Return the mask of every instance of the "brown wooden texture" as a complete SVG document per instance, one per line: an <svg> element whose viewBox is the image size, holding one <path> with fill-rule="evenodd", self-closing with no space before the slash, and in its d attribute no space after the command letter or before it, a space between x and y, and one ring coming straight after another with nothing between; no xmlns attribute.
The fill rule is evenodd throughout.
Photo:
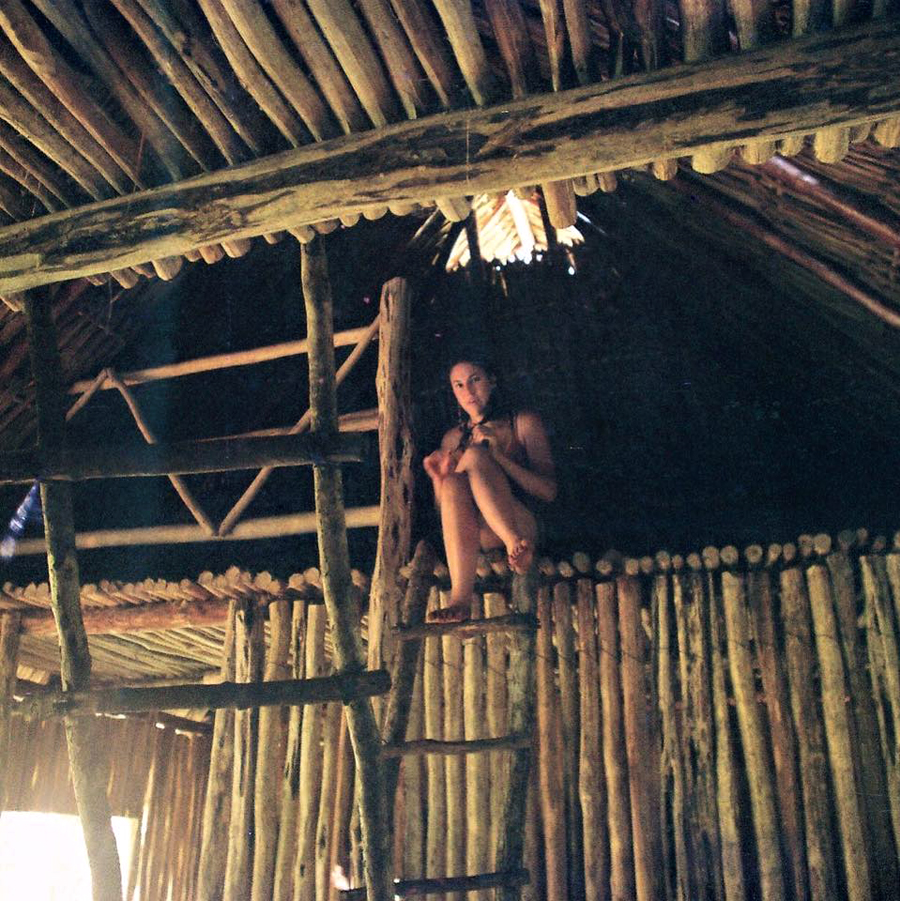
<svg viewBox="0 0 900 901"><path fill-rule="evenodd" d="M827 761L824 729L814 687L815 650L813 644L811 616L803 573L795 566L782 571L780 578L781 613L784 624L784 653L789 682L791 707L797 731L799 768L801 777L810 898L814 901L823 901L837 894L834 839L829 825L830 815Z"/></svg>
<svg viewBox="0 0 900 901"><path fill-rule="evenodd" d="M601 582L596 587L599 645L603 759L607 785L608 813L610 852L610 891L612 901L628 901L636 896L631 822L628 763L625 748L617 608L615 582Z"/></svg>
<svg viewBox="0 0 900 901"><path fill-rule="evenodd" d="M62 481L215 472L270 466L310 465L313 461L342 462L359 462L364 456L367 442L364 435L342 434L325 444L307 435L262 436L247 438L227 438L166 444L126 445L99 445L92 447L68 447L56 453L19 452L0 455L0 484L31 481L35 479Z"/></svg>
<svg viewBox="0 0 900 901"><path fill-rule="evenodd" d="M642 623L639 584L636 579L627 576L617 579L617 593L626 756L628 760L636 894L638 901L661 897L663 883L659 865L661 850L658 786L658 762L659 750L648 704L649 689L645 667L649 651L647 638Z"/></svg>
<svg viewBox="0 0 900 901"><path fill-rule="evenodd" d="M254 853L254 793L259 744L259 707L236 710L234 728L234 749L229 843L223 895L224 901L244 901L250 896ZM237 604L235 614L235 678L238 683L258 683L263 674L264 654L263 622L254 598L250 597Z"/></svg>
<svg viewBox="0 0 900 901"><path fill-rule="evenodd" d="M603 901L609 900L609 850L608 825L606 817L607 795L603 775L598 654L593 587L590 579L580 579L577 584L577 616L580 738L579 747L579 792L581 805L584 855L584 896Z"/></svg>
<svg viewBox="0 0 900 901"><path fill-rule="evenodd" d="M0 614L0 816L5 808L7 775L12 772L12 760L10 756L10 738L12 698L16 682L16 673L18 657L20 614L14 611Z"/></svg>
<svg viewBox="0 0 900 901"><path fill-rule="evenodd" d="M91 660L81 614L79 570L75 548L75 533L70 486L58 484L42 484L40 488L47 552L47 562L52 604L59 634L61 679L64 692L84 690L90 682ZM109 766L103 749L95 746L96 723L70 716L66 721L66 738L69 751L70 769L91 871L92 887L96 901L115 901L122 898L122 880L118 854L112 830L106 787ZM38 422L38 447L51 450L65 445L65 421L63 413L59 357L48 297L24 297L24 309L35 388Z"/></svg>
<svg viewBox="0 0 900 901"><path fill-rule="evenodd" d="M831 586L827 568L817 564L807 569L807 580L821 681L822 704L829 764L833 785L848 897L852 900L871 898L871 868L867 855L858 853L865 845L863 815L855 779L852 725L845 700L847 689Z"/></svg>
<svg viewBox="0 0 900 901"><path fill-rule="evenodd" d="M369 596L368 622L369 648L369 668L377 668L392 657L392 627L397 624L404 593L401 583L401 569L409 561L413 492L412 458L414 451L411 428L412 412L410 389L410 316L412 292L404 278L393 278L382 287L379 318L379 353L376 380L379 414L378 437L380 468L380 519L376 555ZM373 659L375 634L383 645L380 659Z"/></svg>
<svg viewBox="0 0 900 901"><path fill-rule="evenodd" d="M541 623L537 637L537 708L538 742L541 751L537 761L540 784L540 806L544 835L547 887L547 896L550 901L564 901L568 896L568 866L566 836L564 761L567 756L563 743L559 693L555 683L555 665L552 638L551 598L549 589L541 588L538 593L538 616Z"/></svg>
<svg viewBox="0 0 900 901"><path fill-rule="evenodd" d="M446 867L445 841L447 829L446 786L444 761L436 756L429 756L426 761L427 777L426 876L437 877L447 875ZM424 686L424 702L425 738L442 741L444 734L442 658L442 643L440 638L430 637L425 639L423 680ZM433 587L429 597L428 611L438 609L440 605L439 591Z"/></svg>
<svg viewBox="0 0 900 901"><path fill-rule="evenodd" d="M280 806L281 775L285 756L285 730L287 711L284 707L263 707L259 713L259 743L255 782L254 809L254 851L251 890L251 901L272 901ZM291 637L291 604L284 599L268 605L270 638L265 661L264 677L266 681L278 681L290 678L289 654Z"/></svg>
<svg viewBox="0 0 900 901"><path fill-rule="evenodd" d="M331 627L335 668L339 674L359 672L365 665L361 642L359 615L353 595L340 471L332 464L313 466L317 521L317 532L325 602ZM365 875L370 901L391 901L391 866L384 773L380 752L381 740L371 701L367 698L352 700L346 708L357 767ZM324 249L318 240L301 247L302 281L310 344L309 349L311 432L331 437L337 432L337 417L331 292Z"/></svg>
<svg viewBox="0 0 900 901"><path fill-rule="evenodd" d="M215 901L222 897L227 849L227 831L222 827L230 822L231 800L231 778L234 756L234 710L220 707L215 714L208 779L203 811L197 891L199 901ZM235 677L234 623L236 604L233 600L229 605L222 651L220 674L223 681L232 681Z"/></svg>
<svg viewBox="0 0 900 901"><path fill-rule="evenodd" d="M797 766L797 740L788 697L788 683L782 662L784 654L775 620L774 605L769 572L765 570L752 570L747 577L747 595L752 631L755 642L766 706L776 778L778 822L787 864L784 879L792 881L794 897L799 901L805 901L809 896L800 786L800 776Z"/></svg>
<svg viewBox="0 0 900 901"><path fill-rule="evenodd" d="M883 120L900 109L896 26L889 18L860 27L815 35L709 63L652 72L470 112L442 114L369 134L347 136L169 186L0 229L0 295L45 283L117 269L190 251L226 239L238 239L331 219L380 204L399 201L426 202L456 186L468 193L489 192L675 158L705 147ZM672 130L673 117L684 125ZM58 240L63 229L69 240Z"/></svg>

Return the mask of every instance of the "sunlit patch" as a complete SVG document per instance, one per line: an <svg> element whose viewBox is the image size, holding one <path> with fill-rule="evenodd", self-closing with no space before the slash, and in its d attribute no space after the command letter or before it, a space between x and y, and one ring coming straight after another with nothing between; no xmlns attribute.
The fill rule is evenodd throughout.
<svg viewBox="0 0 900 901"><path fill-rule="evenodd" d="M0 818L0 897L5 901L91 901L91 880L80 820L76 815L33 812L5 811ZM112 826L118 850L124 882L129 869L134 835L139 821L124 817L112 817Z"/></svg>

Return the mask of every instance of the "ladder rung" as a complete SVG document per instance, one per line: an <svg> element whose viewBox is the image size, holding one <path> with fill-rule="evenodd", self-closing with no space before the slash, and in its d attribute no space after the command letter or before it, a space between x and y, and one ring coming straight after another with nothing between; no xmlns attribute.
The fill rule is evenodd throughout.
<svg viewBox="0 0 900 901"><path fill-rule="evenodd" d="M529 614L513 613L501 616L482 619L468 620L461 622L432 622L414 626L399 626L394 630L398 639L402 641L447 635L464 636L501 631L535 631L538 626L537 618Z"/></svg>
<svg viewBox="0 0 900 901"><path fill-rule="evenodd" d="M530 875L527 868L503 872L496 872L467 876L440 877L395 881L394 886L395 897L401 897L459 891L466 892L499 887L520 887L530 882ZM340 891L341 901L365 901L367 895L365 887Z"/></svg>
<svg viewBox="0 0 900 901"><path fill-rule="evenodd" d="M429 754L435 754L447 756L476 753L486 751L518 749L531 746L531 736L524 733L514 733L509 735L493 738L470 740L446 740L422 739L384 746L382 754L387 757Z"/></svg>

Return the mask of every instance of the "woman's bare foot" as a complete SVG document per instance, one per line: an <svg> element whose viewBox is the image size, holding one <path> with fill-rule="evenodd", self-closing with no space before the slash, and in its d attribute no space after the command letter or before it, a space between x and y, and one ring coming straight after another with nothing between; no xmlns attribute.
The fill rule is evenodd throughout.
<svg viewBox="0 0 900 901"><path fill-rule="evenodd" d="M432 610L427 617L428 622L463 622L468 620L471 615L471 604L464 602L458 602L441 609Z"/></svg>
<svg viewBox="0 0 900 901"><path fill-rule="evenodd" d="M527 572L531 565L534 552L534 548L532 542L526 538L522 538L517 540L512 549L508 551L508 561L511 569L518 574L523 574Z"/></svg>

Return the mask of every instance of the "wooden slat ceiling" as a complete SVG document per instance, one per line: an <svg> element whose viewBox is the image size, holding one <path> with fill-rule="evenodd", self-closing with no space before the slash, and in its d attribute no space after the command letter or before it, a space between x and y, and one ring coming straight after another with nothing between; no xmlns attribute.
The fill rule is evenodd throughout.
<svg viewBox="0 0 900 901"><path fill-rule="evenodd" d="M638 0L477 0L271 0L4 0L0 8L0 218L6 224L180 180L306 144L451 109L497 103L687 61L698 61L889 13L887 0L870 3L835 0L833 5L745 0L667 3ZM541 186L553 225L572 225L576 195L598 189L599 179L590 177ZM831 163L845 154L848 143L869 134L830 128L813 139L817 158ZM172 278L183 263L181 256L111 273L122 286L132 287L143 274ZM245 253L250 243L243 239L193 251L188 259L213 260ZM724 168L733 152L729 150L697 154L692 166L705 174ZM434 201L447 218L459 219L469 211L470 199L443 197ZM898 142L900 126L896 120L876 125L874 137L890 147ZM756 143L740 149L743 158L760 163L777 148L769 142ZM340 226L330 221L295 230L302 241ZM671 159L652 166L657 177L670 178L677 168ZM395 214L410 214L419 204L388 205ZM800 149L794 139L779 148L785 153ZM341 220L346 227L360 217L355 213ZM387 208L367 210L369 217L381 216Z"/></svg>

